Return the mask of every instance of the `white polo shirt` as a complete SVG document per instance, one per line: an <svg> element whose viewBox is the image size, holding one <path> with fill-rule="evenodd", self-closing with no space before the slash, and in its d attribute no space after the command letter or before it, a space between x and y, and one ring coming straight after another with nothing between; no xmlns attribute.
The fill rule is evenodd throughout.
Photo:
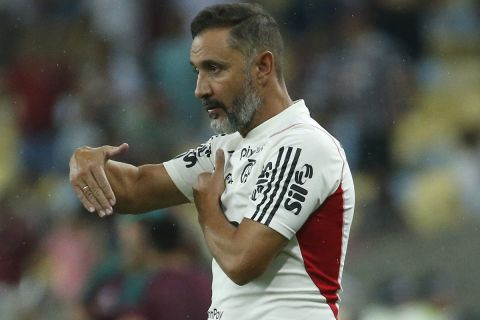
<svg viewBox="0 0 480 320"><path fill-rule="evenodd" d="M214 136L205 143L165 163L166 170L178 188L193 203L192 186L201 172L210 172L214 169L216 149L222 148L225 152L225 190L221 198L222 206L227 219L236 226L245 218L254 220L275 230L291 241L274 260L264 274L244 286L238 286L224 273L214 259L212 263L213 280L212 287L212 303L208 313L208 319L236 320L263 320L302 319L331 320L337 318L341 276L343 268L348 238L354 210L354 188L351 173L343 150L339 142L310 117L309 111L302 100L298 100L284 111L253 129L244 138L238 133Z"/></svg>

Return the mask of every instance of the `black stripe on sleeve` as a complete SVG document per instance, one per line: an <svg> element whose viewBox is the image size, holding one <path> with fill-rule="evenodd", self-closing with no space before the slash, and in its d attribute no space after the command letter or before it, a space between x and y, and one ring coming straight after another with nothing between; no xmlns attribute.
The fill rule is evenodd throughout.
<svg viewBox="0 0 480 320"><path fill-rule="evenodd" d="M301 152L301 149L297 148L292 164L286 180L283 185L283 187L280 195L274 207L270 213L265 223L268 226L278 209L283 200L289 185L294 172Z"/></svg>
<svg viewBox="0 0 480 320"><path fill-rule="evenodd" d="M260 209L267 199L268 198L268 194L272 187L272 184L275 180L277 170L280 164L281 159L283 155L284 150L284 146L279 149L279 153L276 161L275 166L272 170L270 180L268 183L261 202L257 205L256 210L254 214L251 219L255 220L257 215L260 211Z"/></svg>
<svg viewBox="0 0 480 320"><path fill-rule="evenodd" d="M289 147L287 150L287 153L281 167L281 171L277 180L275 184L274 190L272 191L270 195L270 199L266 205L263 209L261 214L257 221L261 222L261 221L266 214L273 202L276 196L280 186L281 182L282 181L288 165L293 148Z"/></svg>

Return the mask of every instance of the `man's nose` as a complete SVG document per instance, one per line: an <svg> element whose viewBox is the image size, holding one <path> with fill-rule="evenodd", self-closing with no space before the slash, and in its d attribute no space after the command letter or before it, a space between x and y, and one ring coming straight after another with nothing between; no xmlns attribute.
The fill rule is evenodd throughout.
<svg viewBox="0 0 480 320"><path fill-rule="evenodd" d="M200 99L203 98L208 97L212 95L212 90L209 82L203 75L199 74L197 77L197 79L195 91L195 96Z"/></svg>

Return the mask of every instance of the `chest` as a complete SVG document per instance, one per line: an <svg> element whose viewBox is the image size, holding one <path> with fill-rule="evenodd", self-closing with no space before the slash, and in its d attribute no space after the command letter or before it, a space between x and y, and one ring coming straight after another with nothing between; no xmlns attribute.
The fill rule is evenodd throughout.
<svg viewBox="0 0 480 320"><path fill-rule="evenodd" d="M265 144L259 144L255 145L246 145L240 146L228 155L225 166L225 190L221 198L223 209L225 214L231 223L240 223L244 216L251 216L254 205L252 198L252 193L254 192L258 178L262 170L266 154L266 148Z"/></svg>

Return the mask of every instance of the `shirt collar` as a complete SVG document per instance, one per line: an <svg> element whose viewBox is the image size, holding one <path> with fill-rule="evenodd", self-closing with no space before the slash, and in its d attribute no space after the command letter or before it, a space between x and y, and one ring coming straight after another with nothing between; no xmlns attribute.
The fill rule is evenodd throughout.
<svg viewBox="0 0 480 320"><path fill-rule="evenodd" d="M306 106L303 99L294 101L294 103L278 114L260 124L249 132L244 139L246 141L261 139L263 137L268 137L294 124L299 122L300 119L304 119L306 115L308 118L310 115L309 111Z"/></svg>

